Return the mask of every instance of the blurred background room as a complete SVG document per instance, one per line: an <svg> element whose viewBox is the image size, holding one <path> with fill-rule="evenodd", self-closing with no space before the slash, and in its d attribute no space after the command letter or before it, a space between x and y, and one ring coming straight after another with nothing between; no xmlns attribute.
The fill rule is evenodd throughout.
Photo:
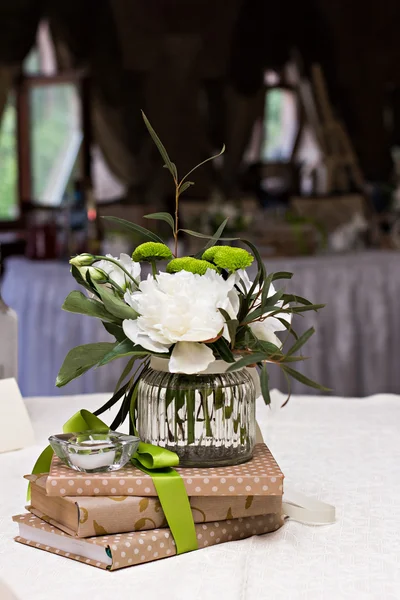
<svg viewBox="0 0 400 600"><path fill-rule="evenodd" d="M131 253L137 241L100 217L111 214L144 225L146 213L173 210L173 186L142 121L142 108L182 173L227 145L225 154L196 172L195 185L189 188L181 201L182 226L211 235L227 216L229 235L248 238L259 246L268 271L294 271L293 286L300 295L327 306L320 314L308 313L296 323L300 332L315 324L316 333L308 344L311 359L298 369L342 396L364 396L382 392L400 393L400 372L397 354L400 343L400 47L398 39L400 3L388 0L379 8L372 1L269 0L68 0L0 0L0 251L1 255L0 350L12 362L4 303L15 311L18 321L18 382L24 397L112 391L121 371L119 360L92 371L58 391L54 380L67 352L76 345L111 339L98 320L61 311L61 304L74 286L68 259L76 253L112 254ZM288 389L279 369L270 368L271 388ZM186 253L197 252L197 238L181 237ZM307 391L299 381L293 381L292 392ZM165 234L164 223L156 221L159 232Z"/></svg>

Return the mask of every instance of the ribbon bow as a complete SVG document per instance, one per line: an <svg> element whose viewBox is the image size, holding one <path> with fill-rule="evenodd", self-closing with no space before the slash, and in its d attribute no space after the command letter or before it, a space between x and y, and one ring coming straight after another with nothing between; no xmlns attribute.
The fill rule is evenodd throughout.
<svg viewBox="0 0 400 600"><path fill-rule="evenodd" d="M166 449L146 443L140 442L137 451L131 460L134 465L152 478L164 514L176 544L177 554L184 553L198 548L197 538L190 505L184 483L178 472L172 468L179 465L179 458L177 454ZM63 426L63 433L82 432L92 430L101 433L109 432L109 427L100 419L89 411L82 409L70 418ZM37 474L49 472L53 454L53 449L49 445L40 455L33 468L32 473ZM30 497L30 486L28 492L28 500Z"/></svg>

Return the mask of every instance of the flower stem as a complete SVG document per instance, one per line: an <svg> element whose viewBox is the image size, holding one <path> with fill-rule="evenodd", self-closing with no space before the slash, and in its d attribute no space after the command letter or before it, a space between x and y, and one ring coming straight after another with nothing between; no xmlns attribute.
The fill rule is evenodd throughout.
<svg viewBox="0 0 400 600"><path fill-rule="evenodd" d="M123 295L125 294L125 291L116 283L110 279L109 279L107 283L108 283L113 287L119 292Z"/></svg>
<svg viewBox="0 0 400 600"><path fill-rule="evenodd" d="M176 190L175 191L175 223L174 238L175 242L174 255L176 259L178 256L177 251L178 253L178 235L179 213L179 186L177 181L175 181Z"/></svg>
<svg viewBox="0 0 400 600"><path fill-rule="evenodd" d="M206 436L208 437L212 437L212 432L210 418L208 410L208 405L207 400L208 398L207 391L205 390L199 393L201 393L203 407L203 411L206 430Z"/></svg>
<svg viewBox="0 0 400 600"><path fill-rule="evenodd" d="M153 260L152 259L151 264L153 277L156 278L157 274L156 262Z"/></svg>
<svg viewBox="0 0 400 600"><path fill-rule="evenodd" d="M123 267L121 263L114 259L104 256L99 255L94 257L97 260L104 260L110 262L114 264L118 267L133 281L134 285L138 288L138 284L137 282L131 274Z"/></svg>
<svg viewBox="0 0 400 600"><path fill-rule="evenodd" d="M187 390L186 395L186 400L187 422L187 443L190 444L194 443L195 439L195 390Z"/></svg>

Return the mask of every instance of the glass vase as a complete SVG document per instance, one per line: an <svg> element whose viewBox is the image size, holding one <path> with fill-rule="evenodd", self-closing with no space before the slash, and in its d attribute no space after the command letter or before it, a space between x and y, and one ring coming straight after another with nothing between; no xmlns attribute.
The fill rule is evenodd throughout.
<svg viewBox="0 0 400 600"><path fill-rule="evenodd" d="M255 386L252 378L248 371L244 369L228 373L205 373L193 375L171 373L150 368L143 374L139 383L137 405L137 428L142 441L164 447L179 454L180 466L191 466L206 467L240 464L251 459L255 443L256 430L255 411Z"/></svg>

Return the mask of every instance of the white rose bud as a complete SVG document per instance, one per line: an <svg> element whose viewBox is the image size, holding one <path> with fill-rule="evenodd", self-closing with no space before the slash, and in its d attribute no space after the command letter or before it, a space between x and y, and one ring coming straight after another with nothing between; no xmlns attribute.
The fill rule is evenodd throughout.
<svg viewBox="0 0 400 600"><path fill-rule="evenodd" d="M84 253L76 256L70 259L69 263L79 268L79 267L88 266L92 265L96 258L92 255L87 253Z"/></svg>
<svg viewBox="0 0 400 600"><path fill-rule="evenodd" d="M103 270L96 267L88 266L78 268L83 278L87 281L86 276L88 272L90 277L93 282L100 283L106 283L109 279L107 274Z"/></svg>

